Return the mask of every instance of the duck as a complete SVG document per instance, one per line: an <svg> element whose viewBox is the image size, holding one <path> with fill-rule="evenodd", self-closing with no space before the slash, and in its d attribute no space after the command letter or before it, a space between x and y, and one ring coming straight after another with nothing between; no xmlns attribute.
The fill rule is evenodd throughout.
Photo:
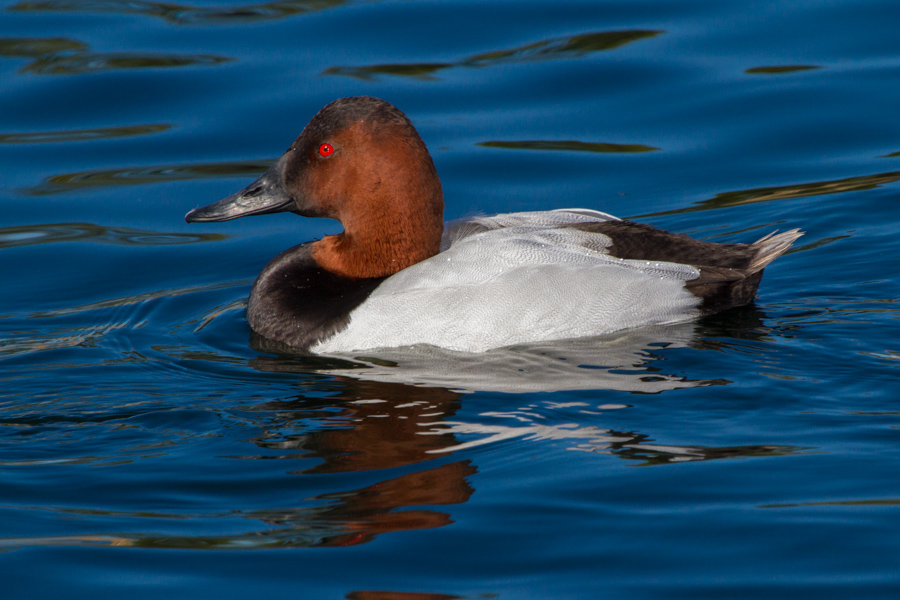
<svg viewBox="0 0 900 600"><path fill-rule="evenodd" d="M441 183L428 149L409 118L391 103L371 96L339 98L320 110L267 172L238 192L212 204L189 211L187 223L220 222L247 216L290 212L306 217L336 219L344 231L286 249L270 261L255 280L247 303L246 318L251 329L264 338L302 353L323 354L424 345L474 353L523 344L598 336L632 328L677 323L753 302L765 267L782 254L803 234L799 229L769 234L751 244L705 242L591 209L575 208L476 216L443 223L444 203Z"/></svg>

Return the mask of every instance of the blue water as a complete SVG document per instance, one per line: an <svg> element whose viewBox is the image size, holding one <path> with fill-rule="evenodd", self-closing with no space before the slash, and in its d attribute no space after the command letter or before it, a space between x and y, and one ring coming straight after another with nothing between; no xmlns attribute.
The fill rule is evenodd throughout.
<svg viewBox="0 0 900 600"><path fill-rule="evenodd" d="M900 5L895 1L344 2L323 0L182 5L130 0L1 0L0 21L0 574L4 598L348 598L362 600L581 598L896 598L900 592L900 283L900 35ZM239 189L283 151L320 107L339 96L382 96L409 114L431 150L446 192L447 217L581 205L714 241L752 241L777 228L806 230L795 248L768 268L755 305L692 323L471 356L424 349L369 353L351 360L278 356L251 337L242 313L252 280L270 258L291 245L341 229L337 223L279 215L187 226L182 215Z"/></svg>

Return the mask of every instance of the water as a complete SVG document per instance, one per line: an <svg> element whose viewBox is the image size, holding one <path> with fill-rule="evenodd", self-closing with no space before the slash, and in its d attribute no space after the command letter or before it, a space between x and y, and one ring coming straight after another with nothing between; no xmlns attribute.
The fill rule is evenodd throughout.
<svg viewBox="0 0 900 600"><path fill-rule="evenodd" d="M900 443L897 224L900 220L900 5L889 0L780 2L309 2L164 4L110 0L3 0L0 7L0 564L5 598L299 597L410 600L460 598L895 598L900 592ZM803 228L807 235L767 270L756 305L692 323L471 356L432 350L367 353L352 361L279 356L251 336L242 314L252 280L269 259L292 244L339 230L337 223L276 215L209 225L186 225L182 215L239 189L281 153L320 107L337 97L364 94L386 98L410 115L430 147L444 185L448 216L583 206L717 241L751 241L774 229Z"/></svg>

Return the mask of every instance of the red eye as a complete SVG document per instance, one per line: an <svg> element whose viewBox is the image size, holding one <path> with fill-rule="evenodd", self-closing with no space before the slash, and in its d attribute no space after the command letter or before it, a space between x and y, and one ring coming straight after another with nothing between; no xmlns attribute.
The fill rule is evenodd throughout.
<svg viewBox="0 0 900 600"><path fill-rule="evenodd" d="M318 151L320 155L325 158L331 156L334 152L333 146L327 143L324 143L319 146Z"/></svg>

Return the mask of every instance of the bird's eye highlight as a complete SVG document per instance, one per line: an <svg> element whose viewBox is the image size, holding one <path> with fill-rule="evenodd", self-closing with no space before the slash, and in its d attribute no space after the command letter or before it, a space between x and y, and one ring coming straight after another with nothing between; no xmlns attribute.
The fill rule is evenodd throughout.
<svg viewBox="0 0 900 600"><path fill-rule="evenodd" d="M334 147L327 143L323 143L319 146L318 151L319 155L323 157L323 158L327 158L331 156L334 152Z"/></svg>

